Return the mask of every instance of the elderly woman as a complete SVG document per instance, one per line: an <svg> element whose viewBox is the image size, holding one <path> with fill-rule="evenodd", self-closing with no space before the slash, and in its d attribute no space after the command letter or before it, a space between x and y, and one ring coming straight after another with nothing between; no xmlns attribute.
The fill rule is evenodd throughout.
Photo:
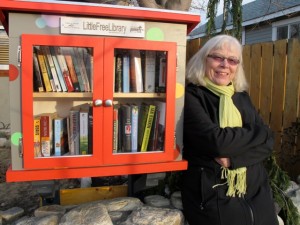
<svg viewBox="0 0 300 225"><path fill-rule="evenodd" d="M228 35L220 35L212 38L197 52L189 62L187 68L187 84L185 96L184 121L184 145L183 156L188 162L188 168L183 175L182 197L184 213L189 225L277 225L278 223L271 191L268 181L268 176L262 162L271 155L273 144L273 137L272 132L263 122L253 105L247 92L247 85L242 64L242 47L238 40Z"/></svg>

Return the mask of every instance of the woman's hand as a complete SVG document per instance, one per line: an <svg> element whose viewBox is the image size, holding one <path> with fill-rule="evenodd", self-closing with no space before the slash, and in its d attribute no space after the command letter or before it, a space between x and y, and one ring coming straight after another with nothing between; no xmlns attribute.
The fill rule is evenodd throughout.
<svg viewBox="0 0 300 225"><path fill-rule="evenodd" d="M228 158L215 158L215 161L222 166L226 168L230 167L230 159Z"/></svg>

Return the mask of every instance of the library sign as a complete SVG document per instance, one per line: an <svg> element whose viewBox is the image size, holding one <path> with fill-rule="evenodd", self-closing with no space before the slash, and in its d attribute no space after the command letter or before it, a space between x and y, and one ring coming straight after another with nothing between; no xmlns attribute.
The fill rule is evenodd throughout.
<svg viewBox="0 0 300 225"><path fill-rule="evenodd" d="M141 22L121 20L103 19L89 18L67 17L60 17L60 29L62 34L72 34L95 35L113 36L134 37L139 37L143 38L145 35L145 23Z"/></svg>

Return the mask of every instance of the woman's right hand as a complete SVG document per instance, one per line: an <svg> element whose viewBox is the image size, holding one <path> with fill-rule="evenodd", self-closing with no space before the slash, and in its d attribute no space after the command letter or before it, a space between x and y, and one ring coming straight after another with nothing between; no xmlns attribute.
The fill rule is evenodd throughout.
<svg viewBox="0 0 300 225"><path fill-rule="evenodd" d="M219 158L215 158L215 161L222 166L226 168L230 167L230 163L231 165L230 160L229 158L223 158L217 157Z"/></svg>

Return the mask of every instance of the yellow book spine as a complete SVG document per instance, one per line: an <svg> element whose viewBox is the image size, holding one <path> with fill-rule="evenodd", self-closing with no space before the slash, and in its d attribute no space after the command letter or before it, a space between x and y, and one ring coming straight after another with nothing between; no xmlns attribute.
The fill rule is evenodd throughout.
<svg viewBox="0 0 300 225"><path fill-rule="evenodd" d="M36 117L35 119L34 117L34 156L37 157L41 157L41 153L40 138L40 118Z"/></svg>
<svg viewBox="0 0 300 225"><path fill-rule="evenodd" d="M149 109L147 118L144 133L141 148L141 152L143 152L147 151L148 143L149 143L149 139L151 131L152 125L154 118L156 107L155 105L149 105Z"/></svg>
<svg viewBox="0 0 300 225"><path fill-rule="evenodd" d="M46 67L45 62L44 56L39 52L38 54L37 52L37 55L40 67L42 74L43 79L45 87L47 92L51 92L52 91L52 87L51 86L49 77L47 71Z"/></svg>

